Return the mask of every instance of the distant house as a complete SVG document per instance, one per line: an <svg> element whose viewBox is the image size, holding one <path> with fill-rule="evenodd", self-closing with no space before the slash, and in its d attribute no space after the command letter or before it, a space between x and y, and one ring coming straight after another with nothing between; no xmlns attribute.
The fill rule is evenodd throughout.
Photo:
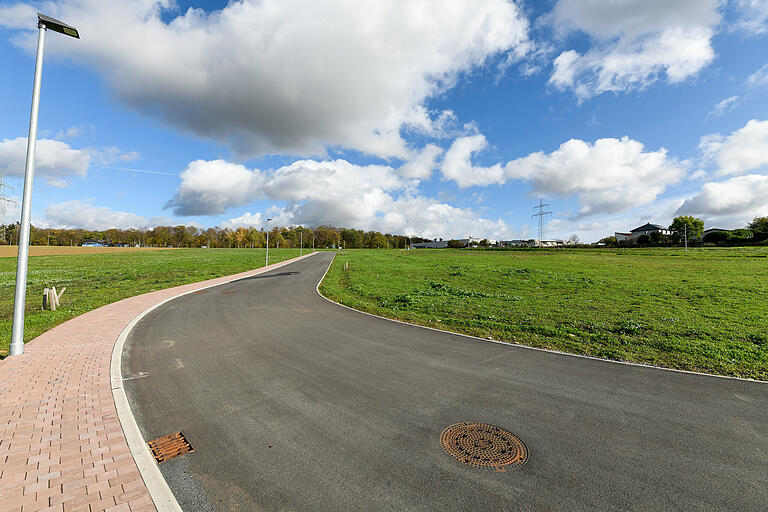
<svg viewBox="0 0 768 512"><path fill-rule="evenodd" d="M500 247L533 247L538 245L537 240L533 239L529 239L525 240L521 239L514 239L516 240L501 241L497 242Z"/></svg>
<svg viewBox="0 0 768 512"><path fill-rule="evenodd" d="M448 248L448 241L438 240L440 241L433 241L413 243L411 244L411 248L415 249L426 248L426 249L433 248Z"/></svg>
<svg viewBox="0 0 768 512"><path fill-rule="evenodd" d="M449 240L437 239L439 240L416 243L412 243L411 247L416 249L421 248L448 248ZM453 239L458 242L461 243L462 247L478 247L482 239L472 237L464 239ZM488 240L488 245L496 245L496 240Z"/></svg>
<svg viewBox="0 0 768 512"><path fill-rule="evenodd" d="M648 223L644 225L631 230L630 235L630 240L635 241L641 236L646 235L650 236L653 233L657 232L663 235L672 235L672 231L659 225Z"/></svg>
<svg viewBox="0 0 768 512"><path fill-rule="evenodd" d="M631 239L632 235L631 233L627 233L615 232L614 237L615 235L616 241L617 243L626 242L627 242Z"/></svg>

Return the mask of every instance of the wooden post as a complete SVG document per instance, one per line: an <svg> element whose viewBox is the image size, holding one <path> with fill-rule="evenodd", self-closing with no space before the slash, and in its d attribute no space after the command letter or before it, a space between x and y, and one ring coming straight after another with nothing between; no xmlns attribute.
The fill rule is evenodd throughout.
<svg viewBox="0 0 768 512"><path fill-rule="evenodd" d="M62 287L61 291L57 292L55 287L51 288L45 288L43 293L42 310L49 309L54 312L59 305L60 307L60 299L67 287Z"/></svg>

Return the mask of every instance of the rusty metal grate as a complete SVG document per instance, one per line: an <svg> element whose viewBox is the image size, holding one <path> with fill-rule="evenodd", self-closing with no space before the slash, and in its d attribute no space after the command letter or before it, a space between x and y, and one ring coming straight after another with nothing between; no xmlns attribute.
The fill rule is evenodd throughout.
<svg viewBox="0 0 768 512"><path fill-rule="evenodd" d="M528 450L522 441L513 434L497 426L479 423L456 423L444 429L440 438L443 448L455 459L465 464L476 467L489 468L499 472L519 468L528 461Z"/></svg>
<svg viewBox="0 0 768 512"><path fill-rule="evenodd" d="M181 431L180 431L149 441L148 444L152 452L158 463L163 462L184 454L195 451Z"/></svg>

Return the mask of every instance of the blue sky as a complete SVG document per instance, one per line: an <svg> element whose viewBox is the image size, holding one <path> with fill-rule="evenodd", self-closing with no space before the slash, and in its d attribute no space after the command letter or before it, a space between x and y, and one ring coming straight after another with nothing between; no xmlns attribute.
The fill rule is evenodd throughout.
<svg viewBox="0 0 768 512"><path fill-rule="evenodd" d="M279 224L331 224L432 237L528 238L536 234L530 215L540 196L553 206L545 236L593 240L649 221L667 225L676 214L697 214L711 227L740 227L768 208L768 1L658 0L459 1L357 2L328 1L174 2L170 0L63 0L56 2L0 2L0 54L5 72L0 92L0 170L20 197L34 63L36 9L79 27L83 38L78 41L48 32L38 136L38 165L33 200L33 224L40 226L102 228L184 223L205 226L263 225L268 214ZM7 222L19 213L9 207Z"/></svg>

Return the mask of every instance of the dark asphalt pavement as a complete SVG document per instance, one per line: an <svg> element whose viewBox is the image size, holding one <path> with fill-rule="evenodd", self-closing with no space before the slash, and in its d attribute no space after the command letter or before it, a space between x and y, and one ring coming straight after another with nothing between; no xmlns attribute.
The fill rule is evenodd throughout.
<svg viewBox="0 0 768 512"><path fill-rule="evenodd" d="M316 294L315 288L333 255L321 253L271 272L179 298L149 313L130 334L123 357L124 378L147 374L124 382L132 408L146 440L182 429L196 450L159 466L186 511L215 510L239 511L454 510L768 510L768 385L618 364L496 344L379 319L337 306ZM440 433L448 425L463 421L491 423L515 433L529 447L530 459L523 468L505 473L459 464L441 448Z"/></svg>

